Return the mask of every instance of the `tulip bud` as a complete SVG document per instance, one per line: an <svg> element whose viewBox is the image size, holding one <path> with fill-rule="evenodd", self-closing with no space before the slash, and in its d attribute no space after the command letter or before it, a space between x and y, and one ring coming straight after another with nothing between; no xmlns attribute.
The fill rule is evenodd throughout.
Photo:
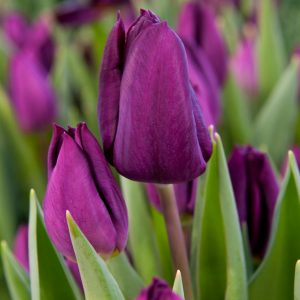
<svg viewBox="0 0 300 300"><path fill-rule="evenodd" d="M269 161L267 155L249 146L244 147L236 147L231 154L228 165L236 201L240 221L241 225L246 225L249 239L250 246L253 256L262 258L265 252L269 240L273 215L276 202L279 191L278 183Z"/></svg>
<svg viewBox="0 0 300 300"><path fill-rule="evenodd" d="M128 228L128 220L126 207L119 188L104 157L101 149L95 138L84 123L80 123L76 129L70 127L67 132L62 128L55 125L52 139L49 150L48 159L48 171L49 177L46 195L43 208L44 208L45 223L48 234L54 244L63 255L69 258L74 258L75 256L70 238L65 215L68 209L79 227L98 253L104 257L110 256L115 252L123 250L127 242Z"/></svg>
<svg viewBox="0 0 300 300"><path fill-rule="evenodd" d="M192 180L204 172L207 161L210 157L212 149L211 141L203 119L200 105L188 78L188 73L186 55L182 42L173 30L169 28L166 22L161 22L157 16L150 11L141 10L141 16L131 25L126 35L122 19L118 19L109 37L105 48L100 77L99 117L105 155L122 175L137 181L164 183L174 183Z"/></svg>
<svg viewBox="0 0 300 300"><path fill-rule="evenodd" d="M19 123L21 128L26 131L30 131L42 129L42 128L51 124L54 120L56 113L56 105L54 92L45 71L32 53L24 51L13 56L10 63L9 85L12 103Z"/></svg>
<svg viewBox="0 0 300 300"><path fill-rule="evenodd" d="M212 12L208 6L194 2L188 2L184 4L180 13L178 26L177 29L179 35L195 47L195 49L202 49L206 55L211 65L218 80L219 85L222 85L226 77L227 65L227 52L225 43L217 27L216 21Z"/></svg>
<svg viewBox="0 0 300 300"><path fill-rule="evenodd" d="M25 270L27 272L29 272L29 258L28 239L28 226L26 225L21 225L18 229L15 240L14 245L13 252L17 260Z"/></svg>
<svg viewBox="0 0 300 300"><path fill-rule="evenodd" d="M136 299L137 300L179 300L183 299L173 292L166 282L158 278L154 278L151 284L151 285L146 288L144 288Z"/></svg>
<svg viewBox="0 0 300 300"><path fill-rule="evenodd" d="M257 95L259 88L258 72L255 51L255 41L251 37L247 37L241 41L232 60L232 69L235 76L236 81L241 87L243 89L251 96Z"/></svg>
<svg viewBox="0 0 300 300"><path fill-rule="evenodd" d="M187 182L175 184L173 186L175 196L179 213L184 214L193 214L196 199L197 189L198 184L197 183L197 179ZM146 183L146 189L150 202L159 210L161 210L160 202L160 197L155 185L155 184Z"/></svg>

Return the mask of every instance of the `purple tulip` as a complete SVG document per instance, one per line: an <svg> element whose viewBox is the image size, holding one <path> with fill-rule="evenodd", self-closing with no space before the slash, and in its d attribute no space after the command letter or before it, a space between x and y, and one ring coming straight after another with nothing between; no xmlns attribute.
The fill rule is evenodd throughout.
<svg viewBox="0 0 300 300"><path fill-rule="evenodd" d="M74 258L75 256L70 238L65 213L69 210L77 224L98 253L105 257L109 256L118 251L122 251L126 245L128 232L128 220L126 207L119 188L115 181L107 162L98 143L87 127L84 123L80 123L76 129L70 128L66 131L62 128L55 125L52 139L49 150L48 159L48 175L49 173L48 185L44 205L44 211L46 228L49 236L54 244L61 253L68 258Z"/></svg>
<svg viewBox="0 0 300 300"><path fill-rule="evenodd" d="M258 74L258 68L256 60L255 49L255 42L251 37L247 37L243 39L238 47L234 56L232 60L232 69L236 79L237 83L251 96L257 95L259 87Z"/></svg>
<svg viewBox="0 0 300 300"><path fill-rule="evenodd" d="M13 252L17 260L25 270L27 272L29 272L29 258L28 239L28 226L26 225L20 225L18 229L15 240L14 245Z"/></svg>
<svg viewBox="0 0 300 300"><path fill-rule="evenodd" d="M158 278L154 278L151 284L151 285L146 288L142 289L141 293L139 295L135 300L181 300L183 299L173 292L166 282Z"/></svg>
<svg viewBox="0 0 300 300"><path fill-rule="evenodd" d="M176 200L179 213L184 214L184 213L189 214L193 214L194 210L197 193L197 179L195 179L186 183L182 183L174 184L173 187ZM146 189L150 202L159 210L161 210L160 203L160 197L155 185L155 184L146 183Z"/></svg>
<svg viewBox="0 0 300 300"><path fill-rule="evenodd" d="M13 56L10 62L9 85L12 103L20 126L24 131L30 131L42 129L52 123L56 114L56 108L55 95L46 72L34 55L26 50Z"/></svg>
<svg viewBox="0 0 300 300"><path fill-rule="evenodd" d="M238 212L241 225L246 225L251 249L253 256L262 258L265 252L269 239L274 209L279 191L278 183L269 161L267 155L249 146L243 147L235 147L230 157L228 165L237 205Z"/></svg>
<svg viewBox="0 0 300 300"><path fill-rule="evenodd" d="M189 77L192 85L195 91L202 109L204 119L207 125L217 125L220 117L221 111L220 86L219 88L217 79L213 70L205 54L202 49L195 50L188 42L183 39L187 53L188 62L189 66Z"/></svg>
<svg viewBox="0 0 300 300"><path fill-rule="evenodd" d="M71 273L74 279L78 286L83 292L83 286L80 274L79 267L77 263L72 261L68 259L66 259L66 262L67 266Z"/></svg>
<svg viewBox="0 0 300 300"><path fill-rule="evenodd" d="M201 48L206 55L213 69L218 80L219 85L222 85L226 77L227 65L227 52L225 43L218 29L213 13L210 8L202 4L195 2L189 2L184 4L180 13L177 31L178 31L179 35L191 44L196 50Z"/></svg>
<svg viewBox="0 0 300 300"><path fill-rule="evenodd" d="M166 22L161 22L157 16L150 11L141 10L141 15L130 27L126 34L122 20L118 19L108 39L105 49L100 77L100 93L98 110L105 154L110 161L122 175L134 180L147 182L170 183L189 181L197 177L205 171L207 161L210 157L212 149L211 141L203 119L200 105L196 95L189 81L186 55L184 47L182 42L173 30L169 28Z"/></svg>

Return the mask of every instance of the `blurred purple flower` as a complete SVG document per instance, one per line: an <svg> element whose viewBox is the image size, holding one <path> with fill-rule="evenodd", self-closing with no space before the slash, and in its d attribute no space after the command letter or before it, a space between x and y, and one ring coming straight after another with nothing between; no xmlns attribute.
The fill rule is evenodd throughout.
<svg viewBox="0 0 300 300"><path fill-rule="evenodd" d="M276 177L266 154L255 149L250 146L235 147L228 162L229 169L237 206L241 226L246 225L252 254L256 257L262 258L265 252L269 240L274 210L279 190L279 186Z"/></svg>
<svg viewBox="0 0 300 300"><path fill-rule="evenodd" d="M158 278L154 278L151 284L151 285L146 288L142 289L141 293L139 295L135 300L181 300L183 299L173 292L166 282Z"/></svg>
<svg viewBox="0 0 300 300"><path fill-rule="evenodd" d="M14 245L13 252L17 260L25 270L27 272L29 272L29 258L28 239L28 226L26 225L20 225L18 229L15 239Z"/></svg>
<svg viewBox="0 0 300 300"><path fill-rule="evenodd" d="M240 87L244 90L251 96L257 95L259 87L258 72L258 68L256 60L255 49L255 42L253 38L249 37L245 37L240 43L237 49L235 54L232 59L232 69L236 80Z"/></svg>
<svg viewBox="0 0 300 300"><path fill-rule="evenodd" d="M189 81L186 55L184 47L182 42L173 30L168 27L166 22L161 22L157 16L150 11L142 10L140 16L131 26L126 35L122 19L118 19L108 39L105 49L100 76L100 91L98 111L105 155L121 174L131 179L145 182L174 183L192 180L205 171L206 163L210 157L212 149L211 141L202 114L198 99Z"/></svg>
<svg viewBox="0 0 300 300"><path fill-rule="evenodd" d="M216 21L213 12L210 8L203 4L195 2L188 2L183 5L180 13L177 30L180 36L191 45L195 48L195 52L198 55L202 55L197 53L200 48L205 53L218 80L219 85L223 84L225 80L227 71L227 52L225 44L220 32L217 27Z"/></svg>
<svg viewBox="0 0 300 300"><path fill-rule="evenodd" d="M56 113L56 105L55 96L46 72L34 55L28 51L24 51L14 55L10 62L9 85L12 103L20 126L24 131L30 131L39 130L51 124L54 120Z"/></svg>
<svg viewBox="0 0 300 300"><path fill-rule="evenodd" d="M49 148L48 161L48 173L49 177L47 190L44 205L44 212L46 228L49 236L54 244L61 253L68 258L74 258L74 254L66 220L66 211L69 210L77 224L98 253L105 257L112 255L115 251L122 251L126 245L128 232L128 220L126 206L119 188L104 157L101 149L97 141L84 123L79 123L76 129L70 128L66 131L55 124L52 140Z"/></svg>
<svg viewBox="0 0 300 300"><path fill-rule="evenodd" d="M173 187L176 200L179 213L184 214L184 213L189 214L193 214L194 210L197 193L197 189L198 183L197 179L195 179L186 183L182 183L174 184ZM160 199L159 194L156 188L155 184L146 183L146 189L150 202L159 210L161 210L160 203Z"/></svg>

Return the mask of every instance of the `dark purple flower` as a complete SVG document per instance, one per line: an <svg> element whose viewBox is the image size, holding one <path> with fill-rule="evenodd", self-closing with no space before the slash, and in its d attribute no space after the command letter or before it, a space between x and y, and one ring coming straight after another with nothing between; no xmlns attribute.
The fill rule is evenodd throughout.
<svg viewBox="0 0 300 300"><path fill-rule="evenodd" d="M237 82L249 95L253 96L257 95L259 87L258 72L258 68L256 60L255 47L255 41L250 37L246 37L239 44L235 54L232 59L232 68L235 78Z"/></svg>
<svg viewBox="0 0 300 300"><path fill-rule="evenodd" d="M218 29L214 15L210 8L202 4L195 2L189 2L184 4L180 13L177 30L180 36L181 37L195 47L195 51L201 48L206 55L213 69L218 80L219 85L222 85L226 77L227 65L227 52L225 43Z"/></svg>
<svg viewBox="0 0 300 300"><path fill-rule="evenodd" d="M26 225L20 225L18 229L15 239L14 245L13 252L17 260L25 270L27 272L29 272L29 258L28 239L28 226Z"/></svg>
<svg viewBox="0 0 300 300"><path fill-rule="evenodd" d="M100 77L99 118L105 154L109 160L121 174L131 179L145 182L174 183L192 180L204 172L207 160L211 157L212 145L202 114L198 99L189 81L186 54L182 42L173 30L169 28L166 22L161 22L158 17L150 11L141 10L141 15L131 26L126 34L122 20L118 19L108 39L105 49Z"/></svg>
<svg viewBox="0 0 300 300"><path fill-rule="evenodd" d="M10 61L9 85L12 103L20 126L23 130L28 131L39 130L51 124L54 120L56 113L56 104L54 92L46 72L34 55L27 51L22 51L22 52L15 54Z"/></svg>
<svg viewBox="0 0 300 300"><path fill-rule="evenodd" d="M69 210L77 224L98 253L105 257L110 255L117 251L122 251L126 245L128 232L128 222L126 206L119 188L115 181L107 162L97 141L84 123L80 123L76 129L70 127L67 132L62 128L55 125L52 139L49 150L48 159L48 175L49 173L48 185L44 205L44 211L46 228L49 236L56 247L63 255L69 258L74 258L74 254L66 220L66 211Z"/></svg>
<svg viewBox="0 0 300 300"><path fill-rule="evenodd" d="M141 293L139 295L135 300L181 300L183 299L173 292L166 282L158 278L154 278L151 284L151 285L146 288L142 289Z"/></svg>
<svg viewBox="0 0 300 300"><path fill-rule="evenodd" d="M197 179L195 179L191 181L186 183L182 183L174 184L173 187L178 209L181 214L185 213L189 214L193 214L196 199L197 191ZM146 183L146 189L150 202L159 210L161 210L160 203L160 199L159 194L155 185L156 184L152 184L148 183L147 185Z"/></svg>
<svg viewBox="0 0 300 300"><path fill-rule="evenodd" d="M262 258L264 255L269 239L274 209L279 191L279 186L276 177L266 154L255 149L249 146L243 147L235 147L230 157L228 165L237 205L238 212L241 225L246 225L251 249L253 256Z"/></svg>

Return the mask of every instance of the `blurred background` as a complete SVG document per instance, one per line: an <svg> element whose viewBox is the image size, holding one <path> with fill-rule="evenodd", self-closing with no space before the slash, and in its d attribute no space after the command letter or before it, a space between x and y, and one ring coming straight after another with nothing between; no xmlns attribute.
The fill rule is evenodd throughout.
<svg viewBox="0 0 300 300"><path fill-rule="evenodd" d="M119 11L127 29L139 14L139 8L150 9L167 22L176 31L180 31L181 24L189 21L182 12L183 6L189 1L179 0L154 0L150 1L108 0L0 0L0 202L0 240L6 240L13 248L14 238L18 226L28 222L28 196L30 188L35 188L40 199L43 199L47 178L47 152L52 132L52 123L56 122L62 126L75 126L80 121L85 121L100 141L97 119L98 79L102 56L106 40ZM221 134L227 154L232 150L233 145L250 143L270 152L274 165L279 173L282 168L287 150L296 147L300 141L300 129L298 83L300 78L290 75L290 62L300 54L300 0L261 1L257 0L198 0L209 10L226 49L224 77L217 86L221 101L220 116L212 122ZM0 263L0 299L9 299L4 280ZM218 58L219 44L212 42L208 51L215 51ZM217 81L219 75L212 59L211 64ZM201 29L201 15L195 19ZM213 40L208 31L207 40Z"/></svg>

